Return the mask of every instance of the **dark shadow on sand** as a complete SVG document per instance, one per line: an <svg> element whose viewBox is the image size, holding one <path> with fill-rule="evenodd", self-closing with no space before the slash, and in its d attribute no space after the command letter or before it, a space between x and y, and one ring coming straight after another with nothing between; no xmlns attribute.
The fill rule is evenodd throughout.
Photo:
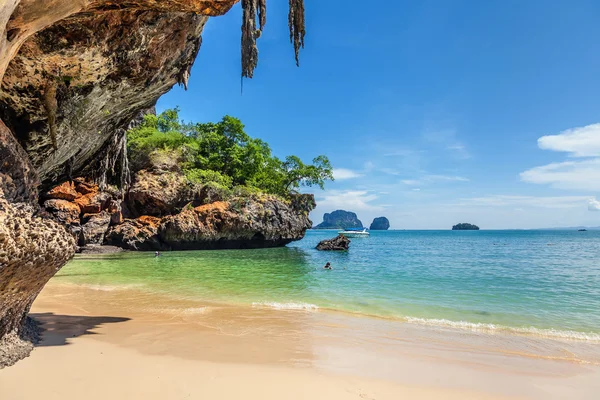
<svg viewBox="0 0 600 400"><path fill-rule="evenodd" d="M57 315L53 313L33 313L29 316L41 325L41 341L35 346L56 346L69 344L67 339L84 335L92 335L97 333L90 331L104 324L126 322L131 318L99 316L97 317L64 315Z"/></svg>

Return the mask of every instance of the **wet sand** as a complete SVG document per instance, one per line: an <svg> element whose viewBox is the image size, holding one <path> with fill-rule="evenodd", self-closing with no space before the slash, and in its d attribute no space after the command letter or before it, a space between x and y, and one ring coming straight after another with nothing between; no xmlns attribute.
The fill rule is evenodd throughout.
<svg viewBox="0 0 600 400"><path fill-rule="evenodd" d="M259 307L237 307L181 298L177 299L141 292L131 288L86 287L50 282L33 306L32 313L44 326L43 340L30 357L0 372L0 399L164 399L209 398L232 399L299 399L308 398L347 399L470 399L505 398L560 399L564 398L595 399L600 391L600 366L582 361L587 355L598 351L598 344L559 342L536 338L521 338L509 335L482 335L467 331L436 329L409 324L320 311L276 310Z"/></svg>

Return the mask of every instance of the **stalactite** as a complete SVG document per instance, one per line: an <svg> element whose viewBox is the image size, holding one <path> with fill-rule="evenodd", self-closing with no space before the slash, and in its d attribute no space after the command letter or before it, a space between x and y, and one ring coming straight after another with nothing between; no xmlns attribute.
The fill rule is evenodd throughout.
<svg viewBox="0 0 600 400"><path fill-rule="evenodd" d="M49 79L44 89L43 98L43 103L47 116L52 145L54 150L58 150L57 142L56 121L57 101L56 97L57 87L55 80Z"/></svg>
<svg viewBox="0 0 600 400"><path fill-rule="evenodd" d="M258 62L258 55L257 40L261 35L266 23L266 0L242 0L242 5L243 13L241 47L242 63L242 77L252 78L254 70ZM304 48L305 26L305 21L304 0L289 0L289 10L288 21L290 32L290 40L294 47L296 64L299 66L299 54L300 48ZM257 15L259 26L257 30Z"/></svg>
<svg viewBox="0 0 600 400"><path fill-rule="evenodd" d="M290 33L290 40L294 47L296 64L299 66L299 52L300 48L304 48L305 24L304 0L289 0L289 9L288 22Z"/></svg>
<svg viewBox="0 0 600 400"><path fill-rule="evenodd" d="M252 78L254 70L258 62L258 50L256 45L256 41L261 34L261 30L256 28L257 9L260 17L260 28L262 28L266 22L266 0L242 0L243 17L241 45L242 65L242 77Z"/></svg>
<svg viewBox="0 0 600 400"><path fill-rule="evenodd" d="M120 180L120 188L122 193L124 193L128 190L131 183L131 174L128 161L127 144L127 133L125 132L122 137L121 142L121 146L120 157L121 163L120 167L121 171Z"/></svg>

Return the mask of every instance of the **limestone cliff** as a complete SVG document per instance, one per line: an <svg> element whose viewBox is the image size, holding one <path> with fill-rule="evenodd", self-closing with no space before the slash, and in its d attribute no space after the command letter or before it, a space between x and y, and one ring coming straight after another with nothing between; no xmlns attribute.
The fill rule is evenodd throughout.
<svg viewBox="0 0 600 400"><path fill-rule="evenodd" d="M74 253L76 241L103 242L107 227L125 222L120 202L116 201L126 188L129 174L126 151L125 130L140 111L153 106L158 98L178 82L186 87L192 65L200 47L202 30L208 18L226 13L239 0L2 0L0 4L0 347L4 336L18 334L30 305L43 286ZM258 58L256 43L266 20L266 0L241 0L244 11L242 61L242 75L251 77ZM304 44L304 9L302 0L292 0L290 4L290 33L296 52ZM46 190L64 182L66 186L52 194ZM48 195L39 199L41 189ZM114 189L109 183L120 185Z"/></svg>
<svg viewBox="0 0 600 400"><path fill-rule="evenodd" d="M323 222L318 225L313 228L315 229L340 229L359 228L363 228L362 222L360 221L355 213L343 210L337 210L330 213L325 213L323 217Z"/></svg>

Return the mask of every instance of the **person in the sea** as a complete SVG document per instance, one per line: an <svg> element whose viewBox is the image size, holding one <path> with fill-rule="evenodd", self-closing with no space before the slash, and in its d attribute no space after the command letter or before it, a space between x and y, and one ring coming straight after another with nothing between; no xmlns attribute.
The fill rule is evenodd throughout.
<svg viewBox="0 0 600 400"><path fill-rule="evenodd" d="M155 251L155 257L159 257L161 255L159 251Z"/></svg>
<svg viewBox="0 0 600 400"><path fill-rule="evenodd" d="M330 262L327 262L323 268L328 270L332 270L332 268Z"/></svg>

